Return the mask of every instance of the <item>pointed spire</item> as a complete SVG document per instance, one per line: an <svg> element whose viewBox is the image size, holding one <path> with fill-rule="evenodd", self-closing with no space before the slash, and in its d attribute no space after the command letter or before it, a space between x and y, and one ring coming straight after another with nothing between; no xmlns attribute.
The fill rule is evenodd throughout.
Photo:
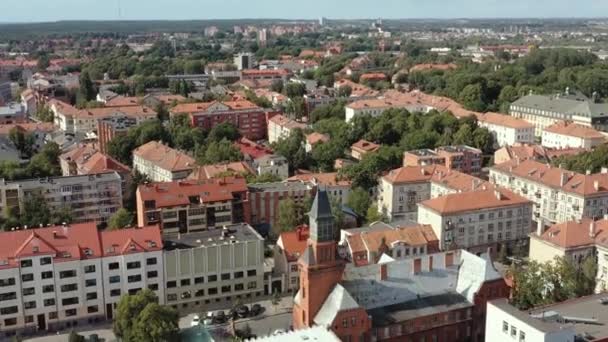
<svg viewBox="0 0 608 342"><path fill-rule="evenodd" d="M333 218L331 210L331 206L326 190L318 190L310 210L308 214L311 220L315 219L326 218Z"/></svg>

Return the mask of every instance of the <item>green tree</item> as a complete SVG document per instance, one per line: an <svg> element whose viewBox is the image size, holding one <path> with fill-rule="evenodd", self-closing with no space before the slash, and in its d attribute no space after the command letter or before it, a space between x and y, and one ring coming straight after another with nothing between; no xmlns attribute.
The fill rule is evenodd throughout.
<svg viewBox="0 0 608 342"><path fill-rule="evenodd" d="M380 221L384 221L385 219L381 213L379 213L377 207L372 205L368 209L366 217L366 221L369 223Z"/></svg>
<svg viewBox="0 0 608 342"><path fill-rule="evenodd" d="M41 55L40 55L37 62L37 66L38 70L43 71L45 71L50 65L50 59L48 55L47 54L43 54Z"/></svg>
<svg viewBox="0 0 608 342"><path fill-rule="evenodd" d="M371 204L371 200L368 191L360 187L352 189L349 195L347 201L348 206L360 217L363 218L367 216L368 210Z"/></svg>
<svg viewBox="0 0 608 342"><path fill-rule="evenodd" d="M27 133L18 127L14 127L9 130L9 138L14 145L17 150L19 151L21 156L25 158L29 158L32 156L35 139L32 133Z"/></svg>
<svg viewBox="0 0 608 342"><path fill-rule="evenodd" d="M282 93L283 89L284 89L284 85L282 80L277 80L273 81L270 87L271 90L278 93Z"/></svg>
<svg viewBox="0 0 608 342"><path fill-rule="evenodd" d="M253 184L268 183L279 182L283 180L278 176L274 174L268 173L264 173L260 175L247 174L246 177L245 175L248 184Z"/></svg>
<svg viewBox="0 0 608 342"><path fill-rule="evenodd" d="M176 311L170 307L162 306L158 305L158 299L152 290L144 289L133 295L126 295L122 296L116 309L116 316L113 325L114 333L123 341L127 342L150 341L167 341L178 332L178 315Z"/></svg>
<svg viewBox="0 0 608 342"><path fill-rule="evenodd" d="M111 216L108 224L108 228L112 230L121 229L130 226L133 222L133 218L134 220L133 214L124 208L121 208L115 213Z"/></svg>
<svg viewBox="0 0 608 342"><path fill-rule="evenodd" d="M343 97L347 98L351 96L353 90L351 86L345 85L347 86L343 86L338 89L337 94L338 97Z"/></svg>
<svg viewBox="0 0 608 342"><path fill-rule="evenodd" d="M314 145L311 153L312 159L315 163L319 171L324 172L328 172L333 171L335 162L335 160L344 156L344 147L336 140L332 140L326 143L319 143Z"/></svg>
<svg viewBox="0 0 608 342"><path fill-rule="evenodd" d="M208 144L206 148L200 148L197 152L197 160L200 164L204 165L209 164L214 164L224 162L233 162L241 160L243 156L239 149L235 147L233 143L225 139L218 142L213 141Z"/></svg>
<svg viewBox="0 0 608 342"><path fill-rule="evenodd" d="M94 100L96 96L96 92L92 81L89 72L85 70L80 74L79 81L80 86L79 91L83 98L86 102Z"/></svg>
<svg viewBox="0 0 608 342"><path fill-rule="evenodd" d="M293 231L301 222L301 220L298 206L293 199L289 198L284 198L279 203L277 223L273 228L273 233L277 236L283 232Z"/></svg>
<svg viewBox="0 0 608 342"><path fill-rule="evenodd" d="M304 84L300 83L290 82L290 83L286 84L284 88L285 94L287 96L291 99L300 98L306 93L306 88Z"/></svg>
<svg viewBox="0 0 608 342"><path fill-rule="evenodd" d="M219 142L225 139L231 141L235 141L240 138L240 134L237 128L232 124L228 122L224 122L219 124L215 126L209 131L208 138L208 142Z"/></svg>
<svg viewBox="0 0 608 342"><path fill-rule="evenodd" d="M49 107L49 106L45 104L37 107L36 111L34 115L37 119L43 122L53 122L54 120L54 115L52 111Z"/></svg>
<svg viewBox="0 0 608 342"><path fill-rule="evenodd" d="M276 153L286 158L288 162L290 170L296 170L301 168L305 169L309 169L309 161L304 145L304 133L299 129L294 129L287 138L282 138L277 142L273 143L272 147Z"/></svg>
<svg viewBox="0 0 608 342"><path fill-rule="evenodd" d="M482 85L478 84L469 84L460 92L459 97L459 102L466 108L475 111L483 111L485 108Z"/></svg>

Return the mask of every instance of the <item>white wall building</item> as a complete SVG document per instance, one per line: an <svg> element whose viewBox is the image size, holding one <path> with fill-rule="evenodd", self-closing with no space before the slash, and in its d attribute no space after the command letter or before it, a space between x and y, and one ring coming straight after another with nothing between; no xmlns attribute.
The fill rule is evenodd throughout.
<svg viewBox="0 0 608 342"><path fill-rule="evenodd" d="M559 122L557 123L545 128L542 133L542 146L549 148L555 148L559 149L568 148L583 148L590 149L606 142L606 137L601 133L593 128L569 122Z"/></svg>
<svg viewBox="0 0 608 342"><path fill-rule="evenodd" d="M535 136L534 133L534 125L523 120L507 115L495 113L487 113L477 115L479 126L487 128L493 135L497 145L501 147L518 143L534 143Z"/></svg>
<svg viewBox="0 0 608 342"><path fill-rule="evenodd" d="M447 248L466 248L472 251L483 252L490 248L496 251L501 244L513 242L527 237L531 230L532 202L506 189L488 189L447 195L425 201L418 204L418 223L431 225L439 241L439 248L443 250Z"/></svg>
<svg viewBox="0 0 608 342"><path fill-rule="evenodd" d="M306 128L305 124L297 122L279 114L274 116L268 120L268 139L270 143L278 142L280 139L289 137L289 136L294 129L300 129L302 130Z"/></svg>

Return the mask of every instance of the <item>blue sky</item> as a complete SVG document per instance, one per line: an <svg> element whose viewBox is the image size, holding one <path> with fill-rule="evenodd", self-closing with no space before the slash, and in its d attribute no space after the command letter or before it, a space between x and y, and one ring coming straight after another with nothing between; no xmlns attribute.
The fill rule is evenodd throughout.
<svg viewBox="0 0 608 342"><path fill-rule="evenodd" d="M332 18L431 18L480 17L583 17L608 16L608 0L304 0L151 0L0 0L0 22L23 22L85 19L92 20L111 20L118 19L118 3L121 2L123 19L202 19L225 18L317 18L321 16Z"/></svg>

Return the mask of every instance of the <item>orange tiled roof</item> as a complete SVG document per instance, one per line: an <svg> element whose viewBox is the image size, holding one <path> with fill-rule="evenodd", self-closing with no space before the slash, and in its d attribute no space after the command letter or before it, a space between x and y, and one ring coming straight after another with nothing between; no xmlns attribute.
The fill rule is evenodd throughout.
<svg viewBox="0 0 608 342"><path fill-rule="evenodd" d="M420 71L435 70L444 70L442 71L451 70L457 68L457 65L456 65L452 63L446 64L441 64L428 63L424 64L418 64L414 66L410 69L410 72Z"/></svg>
<svg viewBox="0 0 608 342"><path fill-rule="evenodd" d="M582 220L576 221L570 221L554 225L547 229L539 238L543 240L563 248L571 248L584 246L594 244L596 236L600 234L604 235L608 230L608 221L602 220L595 222L591 219L587 218L583 218ZM592 223L594 228L594 234L590 235Z"/></svg>
<svg viewBox="0 0 608 342"><path fill-rule="evenodd" d="M151 162L160 168L171 171L180 171L193 169L195 167L196 163L194 159L184 153L171 148L156 141L151 141L134 150L132 154Z"/></svg>
<svg viewBox="0 0 608 342"><path fill-rule="evenodd" d="M135 97L116 96L112 99L106 102L105 105L107 107L122 107L135 106L139 105L140 99L141 98Z"/></svg>
<svg viewBox="0 0 608 342"><path fill-rule="evenodd" d="M306 140L308 144L313 145L320 142L328 142L330 138L329 137L328 135L316 132L313 132L313 133L306 135Z"/></svg>
<svg viewBox="0 0 608 342"><path fill-rule="evenodd" d="M256 109L261 108L251 102L246 100L240 100L238 101L231 101L221 102L217 101L207 102L189 103L179 104L171 109L171 113L187 113L191 114L196 113L205 112L214 105L224 106L228 108L228 110L235 110Z"/></svg>
<svg viewBox="0 0 608 342"><path fill-rule="evenodd" d="M448 188L465 192L483 189L490 189L494 187L491 183L471 175L456 171L451 170L446 173L442 170L438 170L436 169L431 178L432 182L448 187Z"/></svg>
<svg viewBox="0 0 608 342"><path fill-rule="evenodd" d="M256 174L246 163L238 161L240 162L225 163L208 165L199 166L189 175L188 179L193 180L202 180L206 179L215 178L222 174L229 172L231 172L237 175L252 174Z"/></svg>
<svg viewBox="0 0 608 342"><path fill-rule="evenodd" d="M285 232L281 233L279 238L282 243L284 251L288 260L292 262L297 261L304 251L307 246L307 242L309 234L309 227L306 225L296 227L295 231Z"/></svg>
<svg viewBox="0 0 608 342"><path fill-rule="evenodd" d="M441 214L450 214L485 209L505 207L532 203L527 199L508 190L499 188L482 190L452 194L439 197L422 202L419 205L430 209Z"/></svg>
<svg viewBox="0 0 608 342"><path fill-rule="evenodd" d="M380 147L380 145L374 143L366 140L361 139L353 144L351 147L354 150L365 152L373 152L377 151Z"/></svg>
<svg viewBox="0 0 608 342"><path fill-rule="evenodd" d="M331 173L313 173L296 175L287 179L289 181L297 181L314 182L320 185L329 186L349 186L353 183L351 181L342 179L338 180L338 172L333 172Z"/></svg>
<svg viewBox="0 0 608 342"><path fill-rule="evenodd" d="M478 120L485 123L490 124L508 127L518 129L524 129L528 128L531 129L535 127L534 125L524 120L513 117L509 115L499 114L500 113L487 112L489 113L481 114L477 115Z"/></svg>
<svg viewBox="0 0 608 342"><path fill-rule="evenodd" d="M196 181L179 181L169 182L151 183L139 186L138 191L140 195L141 201L156 201L156 208L180 206L190 204L190 197L195 196L199 196L202 203L208 203L222 201L229 201L234 198L233 193L240 192L247 192L247 188L246 179L239 177L227 177L223 178Z"/></svg>
<svg viewBox="0 0 608 342"><path fill-rule="evenodd" d="M602 173L587 175L572 172L533 160L528 159L524 161L512 160L492 167L497 171L510 174L552 187L561 189L566 192L570 193L574 193L585 196L589 196L608 192L608 174L602 174Z"/></svg>
<svg viewBox="0 0 608 342"><path fill-rule="evenodd" d="M586 139L603 139L606 137L598 131L590 127L584 126L570 122L562 121L558 121L558 122L544 129L544 132L547 132L556 134L576 137Z"/></svg>
<svg viewBox="0 0 608 342"><path fill-rule="evenodd" d="M269 122L271 122L279 126L284 127L289 129L293 129L297 128L304 129L306 128L306 125L286 117L280 114L278 114L269 119Z"/></svg>
<svg viewBox="0 0 608 342"><path fill-rule="evenodd" d="M366 250L370 252L378 252L383 240L389 246L396 242L403 242L411 246L416 246L427 245L428 243L438 241L438 239L430 225L415 225L413 226L400 227L396 229L374 230L367 232L363 232L359 233ZM356 251L351 245L352 252Z"/></svg>
<svg viewBox="0 0 608 342"><path fill-rule="evenodd" d="M407 166L392 170L382 178L388 182L394 184L419 182L428 181L437 173L441 172L444 174L448 174L449 170L445 166L439 165L428 165L426 166Z"/></svg>

